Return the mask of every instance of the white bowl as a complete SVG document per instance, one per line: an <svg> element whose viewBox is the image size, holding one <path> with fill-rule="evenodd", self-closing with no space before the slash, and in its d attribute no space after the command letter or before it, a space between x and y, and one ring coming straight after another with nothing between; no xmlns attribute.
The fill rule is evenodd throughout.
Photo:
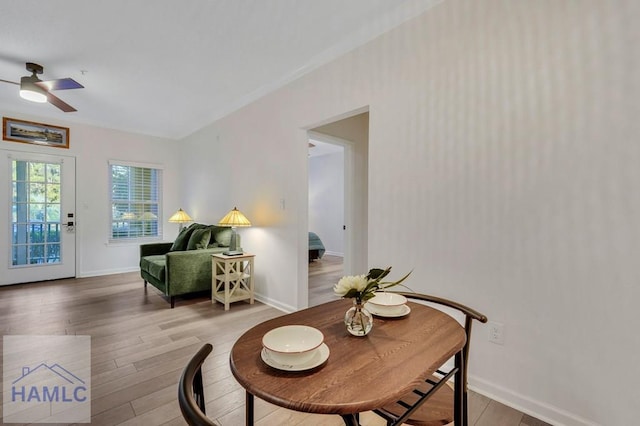
<svg viewBox="0 0 640 426"><path fill-rule="evenodd" d="M407 301L406 297L398 294L384 292L376 292L374 297L368 300L368 301L379 314L390 315L397 315L403 312L403 308Z"/></svg>
<svg viewBox="0 0 640 426"><path fill-rule="evenodd" d="M301 325L290 325L277 328L268 332L263 336L262 343L271 359L276 362L285 365L297 365L305 363L311 359L324 340L324 336L322 332L312 327Z"/></svg>

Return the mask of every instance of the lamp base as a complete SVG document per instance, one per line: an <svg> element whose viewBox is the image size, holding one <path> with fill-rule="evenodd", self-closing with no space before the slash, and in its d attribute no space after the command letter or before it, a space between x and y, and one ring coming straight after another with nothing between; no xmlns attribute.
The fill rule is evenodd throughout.
<svg viewBox="0 0 640 426"><path fill-rule="evenodd" d="M231 227L232 232L230 240L229 249L228 251L223 253L225 255L230 255L230 256L243 254L243 253L240 241L240 235L236 231L236 227Z"/></svg>

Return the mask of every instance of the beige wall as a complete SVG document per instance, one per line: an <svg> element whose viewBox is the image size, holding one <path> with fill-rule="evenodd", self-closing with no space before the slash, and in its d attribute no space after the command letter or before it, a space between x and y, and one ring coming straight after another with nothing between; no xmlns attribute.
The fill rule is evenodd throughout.
<svg viewBox="0 0 640 426"><path fill-rule="evenodd" d="M163 167L163 213L165 220L181 206L187 209L187 205L182 205L178 170L180 151L175 141L92 126L75 124L59 120L27 116L9 111L0 111L0 115L14 118L66 127L70 129L70 149L51 148L12 142L0 141L0 149L34 152L56 155L72 156L76 158L76 268L78 277L104 275L139 270L139 243L128 243L108 244L110 228L109 179L108 160L116 160L154 164ZM175 238L178 229L165 221L163 224L166 240L171 241ZM6 208L6 200L1 200L0 208ZM0 184L5 184L4 177Z"/></svg>
<svg viewBox="0 0 640 426"><path fill-rule="evenodd" d="M480 391L556 424L630 425L636 421L640 368L635 359L640 347L635 324L635 309L640 296L640 199L637 195L640 179L638 51L640 3L635 0L448 0L416 19L246 107L183 141L184 149L191 153L185 177L194 191L188 201L215 220L236 204L257 226L242 230L244 247L256 253L257 288L261 298L284 308L301 307L306 299L306 129L351 111L369 107L368 257L370 266L392 265L397 274L414 269L409 284L414 290L434 293L468 303L506 327L504 347L487 342L487 326L476 326L472 342L471 385ZM194 183L201 173L210 177Z"/></svg>

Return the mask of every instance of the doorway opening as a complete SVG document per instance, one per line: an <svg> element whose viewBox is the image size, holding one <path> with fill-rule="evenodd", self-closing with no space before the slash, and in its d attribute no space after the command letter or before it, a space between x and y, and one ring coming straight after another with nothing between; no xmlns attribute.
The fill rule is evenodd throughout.
<svg viewBox="0 0 640 426"><path fill-rule="evenodd" d="M369 112L365 111L308 130L309 155L308 176L309 191L308 224L310 250L308 286L308 305L312 306L335 299L332 288L343 275L354 275L363 273L367 266L367 262L368 144ZM318 244L324 251L322 256L314 258L317 254L311 252Z"/></svg>
<svg viewBox="0 0 640 426"><path fill-rule="evenodd" d="M309 306L314 306L334 299L333 295L327 290L344 275L345 239L345 150L349 149L348 143L329 139L324 135L310 132L309 145L308 175L309 195L308 218L309 240L309 277L308 282Z"/></svg>

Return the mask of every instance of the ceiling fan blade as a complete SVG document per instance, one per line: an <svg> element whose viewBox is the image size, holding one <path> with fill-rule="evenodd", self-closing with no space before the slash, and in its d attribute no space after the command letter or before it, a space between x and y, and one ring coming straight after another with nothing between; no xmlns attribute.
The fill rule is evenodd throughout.
<svg viewBox="0 0 640 426"><path fill-rule="evenodd" d="M51 93L49 91L47 94L47 98L48 102L65 112L73 112L77 111L77 110Z"/></svg>
<svg viewBox="0 0 640 426"><path fill-rule="evenodd" d="M41 81L36 84L44 88L49 91L52 90L58 90L77 89L85 87L71 78L64 78L62 79L51 80L45 81Z"/></svg>
<svg viewBox="0 0 640 426"><path fill-rule="evenodd" d="M0 82L10 83L11 84L20 85L20 83L15 82L2 79L0 79Z"/></svg>

